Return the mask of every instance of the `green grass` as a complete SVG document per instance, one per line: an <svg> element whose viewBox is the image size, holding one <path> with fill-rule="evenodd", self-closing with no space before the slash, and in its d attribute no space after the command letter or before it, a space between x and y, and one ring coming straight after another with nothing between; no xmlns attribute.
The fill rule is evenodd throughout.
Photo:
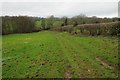
<svg viewBox="0 0 120 80"><path fill-rule="evenodd" d="M117 73L118 73L117 66L114 65L119 63L118 62L118 51L117 38L107 37L86 37L84 36L80 37L76 37L71 35L66 32L60 32L44 31L42 32L26 34L16 34L6 35L2 37L3 43L2 42L3 51L2 55L3 59L3 63L2 74L3 78L23 78L27 77L32 78L44 78L42 77L50 78L54 78L52 77L58 78L62 78L66 77L66 78L70 77L75 78L84 78L82 77L91 78L114 78L118 76ZM109 63L112 67L111 69L108 65ZM100 58L102 60L97 60L96 58ZM106 65L101 64L104 62Z"/></svg>

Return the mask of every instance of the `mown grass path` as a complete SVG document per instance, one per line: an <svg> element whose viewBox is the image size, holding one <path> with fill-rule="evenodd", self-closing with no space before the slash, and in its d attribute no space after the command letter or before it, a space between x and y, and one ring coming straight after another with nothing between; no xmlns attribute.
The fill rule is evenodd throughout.
<svg viewBox="0 0 120 80"><path fill-rule="evenodd" d="M69 78L85 78L83 77L92 78L103 78L107 77L112 78L117 77L118 69L117 71L118 57L118 47L117 38L105 37L86 37L84 36L80 37L76 37L69 34L65 32L60 32L44 31L42 32L26 34L17 34L7 35L3 36L3 44L2 42L3 48L2 56L3 58L3 78L23 78L27 77L32 78L40 78L44 77L51 78L55 77L56 78L64 78L62 77Z"/></svg>

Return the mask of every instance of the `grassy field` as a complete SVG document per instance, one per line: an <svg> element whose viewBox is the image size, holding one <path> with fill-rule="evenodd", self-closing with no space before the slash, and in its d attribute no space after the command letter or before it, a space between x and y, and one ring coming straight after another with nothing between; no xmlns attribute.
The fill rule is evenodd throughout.
<svg viewBox="0 0 120 80"><path fill-rule="evenodd" d="M83 36L79 37L76 37L67 33L68 32L60 32L44 31L42 32L33 33L27 34L16 34L6 35L2 37L3 43L2 42L3 51L2 55L3 59L3 69L2 67L3 72L2 74L3 78L23 78L27 77L32 78L44 78L42 77L50 78L54 78L52 77L59 78L108 78L113 78L118 76L117 63L118 65L118 47L117 38L109 37L100 37L102 36L96 37L87 37Z"/></svg>

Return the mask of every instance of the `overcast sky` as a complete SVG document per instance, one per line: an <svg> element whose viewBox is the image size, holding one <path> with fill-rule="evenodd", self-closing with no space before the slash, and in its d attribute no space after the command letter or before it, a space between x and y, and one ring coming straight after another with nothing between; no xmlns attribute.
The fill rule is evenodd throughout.
<svg viewBox="0 0 120 80"><path fill-rule="evenodd" d="M47 17L51 15L53 15L57 17L60 17L65 16L70 17L81 14L84 14L88 16L92 16L105 17L117 17L118 15L118 0L104 0L104 2L101 2L101 0L89 0L89 3L88 0L81 1L81 0L77 1L79 0L65 0L67 1L62 0L58 1L59 0L54 1L56 0L51 1L53 0L46 0L42 1L44 0L39 1L35 0L34 2L31 0L28 1L30 2L23 0L25 1L19 0L11 0L11 2L8 2L8 0L5 0L4 1L1 1L0 5L2 5L0 12L0 15L12 15L10 16L23 15L34 16ZM5 1L6 1L7 2L3 2Z"/></svg>

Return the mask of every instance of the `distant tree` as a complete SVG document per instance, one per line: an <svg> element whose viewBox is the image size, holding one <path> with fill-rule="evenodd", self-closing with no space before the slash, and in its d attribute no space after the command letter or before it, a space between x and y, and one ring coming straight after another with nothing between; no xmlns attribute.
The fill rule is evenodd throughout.
<svg viewBox="0 0 120 80"><path fill-rule="evenodd" d="M87 23L88 20L86 15L85 14L81 14L76 16L75 16L70 19L73 21L77 21L77 24L82 24Z"/></svg>
<svg viewBox="0 0 120 80"><path fill-rule="evenodd" d="M68 20L66 16L64 24L65 26L68 25Z"/></svg>
<svg viewBox="0 0 120 80"><path fill-rule="evenodd" d="M42 28L44 31L45 27L45 20L46 19L42 18L41 23Z"/></svg>
<svg viewBox="0 0 120 80"><path fill-rule="evenodd" d="M73 27L77 26L78 25L77 21L73 21Z"/></svg>
<svg viewBox="0 0 120 80"><path fill-rule="evenodd" d="M46 29L51 29L49 28L53 27L54 19L55 19L53 15L52 15L48 17L47 20L46 25Z"/></svg>
<svg viewBox="0 0 120 80"><path fill-rule="evenodd" d="M18 19L17 20L18 32L21 33L25 33L32 32L34 28L34 21L33 23L32 18L25 16L20 16L16 18Z"/></svg>
<svg viewBox="0 0 120 80"><path fill-rule="evenodd" d="M68 18L65 16L61 18L61 21L63 21L63 24L60 25L64 26L68 25Z"/></svg>

